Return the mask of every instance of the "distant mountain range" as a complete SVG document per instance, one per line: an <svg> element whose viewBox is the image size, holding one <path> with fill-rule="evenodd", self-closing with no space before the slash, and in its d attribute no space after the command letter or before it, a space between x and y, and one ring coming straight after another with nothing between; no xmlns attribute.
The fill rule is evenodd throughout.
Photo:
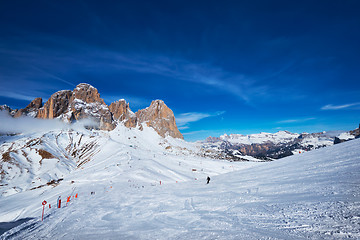
<svg viewBox="0 0 360 240"><path fill-rule="evenodd" d="M6 120L11 123L22 119L26 121L54 122L34 119L55 119L67 126L54 129L46 129L41 126L38 130L33 129L29 132L24 132L20 129L8 130L0 127L0 195L10 195L20 192L50 186L56 186L69 174L84 167L95 159L102 160L101 154L105 154L107 159L126 158L133 151L155 159L160 155L172 154L180 166L184 158L195 158L200 164L205 158L222 159L233 161L269 161L350 140L360 136L359 128L348 132L336 132L306 133L299 134L282 131L275 133L264 133L247 135L233 134L207 138L206 140L193 143L186 142L176 126L174 114L161 100L152 101L150 106L134 113L130 110L129 105L125 100L120 100L109 105L105 104L96 88L88 84L78 84L74 90L63 90L55 93L42 105L42 98L35 98L26 108L14 110L5 105L0 106L3 126ZM78 128L76 123L91 118L91 123L87 122L84 128ZM123 150L118 153L118 147Z"/></svg>
<svg viewBox="0 0 360 240"><path fill-rule="evenodd" d="M185 223L193 230L193 222L202 219L201 225L207 226L209 219L215 219L211 228L219 223L224 226L238 226L245 216L254 217L237 229L243 229L257 221L259 226L268 225L269 219L275 219L274 227L282 226L288 231L290 225L303 229L304 223L318 227L323 222L324 230L338 225L339 219L344 223L337 229L352 229L351 236L358 237L357 218L350 221L348 216L355 216L356 202L345 204L338 199L353 195L356 200L358 177L358 155L356 151L359 141L305 154L303 152L358 138L360 134L359 128L349 132L293 133L284 131L246 135L234 134L211 137L195 143L184 141L176 126L173 112L160 100L153 101L149 107L133 113L124 99L106 106L95 88L87 84L79 84L73 91L67 90L56 92L42 105L42 98L37 98L24 108L15 110L5 105L0 106L0 190L1 222L5 223L7 231L0 238L30 239L34 237L60 236L72 229L70 235L77 236L79 229L83 229L82 236L89 236L88 226L95 229L100 238L104 238L104 226L110 226L107 231L115 238L121 236L113 230L130 219L129 227L121 228L124 233L133 232L134 226L144 227L149 218L156 217L162 225L156 225L160 234L171 219L175 230L179 228L177 223ZM267 164L254 162L269 161L293 154L303 154ZM46 201L44 222L40 221L41 202ZM30 220L10 230L12 222L21 219ZM55 208L60 195L63 202L62 209ZM149 238L149 232L141 231L140 238ZM308 199L309 192L314 195L304 203L303 194ZM323 221L324 212L328 213L328 221ZM212 179L208 186L205 181L209 175ZM296 205L286 205L294 200L298 201ZM252 161L252 163L240 163L232 161ZM219 195L223 206L218 208L219 202ZM177 235L182 239L191 235ZM23 122L31 131L24 130ZM317 183L309 189L309 183ZM249 204L254 207L249 213ZM280 236L289 237L287 232ZM315 204L314 210L308 208ZM214 215L215 208L220 210ZM189 213L192 217L189 225ZM269 234L264 230L264 237ZM49 122L51 127L45 128ZM256 238L260 235L250 235ZM71 199L69 203L64 199Z"/></svg>
<svg viewBox="0 0 360 240"><path fill-rule="evenodd" d="M85 127L92 129L111 131L119 124L124 126L129 129L134 128L141 130L146 126L152 128L162 137L169 136L175 138L184 139L177 127L174 115L171 109L161 100L155 100L151 102L150 106L135 113L130 110L129 103L122 99L112 103L108 106L100 96L98 90L89 84L81 83L72 90L62 90L55 93L43 104L41 97L35 99L23 109L12 109L6 105L0 105L0 112L4 113L13 118L27 117L37 119L57 119L70 124L86 119L90 120ZM280 131L276 133L265 133L246 135L237 134L223 135L219 137L209 137L205 140L196 143L200 149L196 154L203 156L220 159L226 159L234 161L267 161L280 158L331 145L360 137L359 129L347 132L333 132L305 133L299 134L286 131ZM0 132L0 135L6 133L19 133L21 132Z"/></svg>
<svg viewBox="0 0 360 240"><path fill-rule="evenodd" d="M339 143L360 137L360 132L358 127L357 129L347 132L333 132L305 133L299 134L286 131L280 131L276 133L265 133L246 135L237 134L223 135L219 137L209 137L205 140L200 142L202 145L204 156L237 161L253 161L260 160L267 161L305 152Z"/></svg>

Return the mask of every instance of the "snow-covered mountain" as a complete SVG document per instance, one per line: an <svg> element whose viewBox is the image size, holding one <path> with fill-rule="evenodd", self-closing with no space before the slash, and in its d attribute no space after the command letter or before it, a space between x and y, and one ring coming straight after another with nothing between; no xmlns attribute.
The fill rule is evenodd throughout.
<svg viewBox="0 0 360 240"><path fill-rule="evenodd" d="M247 145L254 144L261 144L269 142L271 142L275 144L282 143L287 143L294 140L294 139L299 137L299 134L293 133L291 133L287 131L279 131L279 132L272 134L273 133L268 133L262 132L258 134L245 135L237 134L232 134L228 135L226 134L222 135L219 139L224 141L228 141L232 143L236 143L249 144Z"/></svg>
<svg viewBox="0 0 360 240"><path fill-rule="evenodd" d="M238 161L241 160L253 160L257 159L262 160L268 160L277 159L295 154L297 154L316 149L329 146L359 137L359 129L347 132L332 132L310 133L305 133L299 134L286 131L279 131L275 133L263 133L249 135L233 134L229 135L225 134L219 137L208 137L205 141L201 141L202 146L206 156L211 156L213 157Z"/></svg>
<svg viewBox="0 0 360 240"><path fill-rule="evenodd" d="M124 159L131 161L134 156L129 153L133 151L140 152L146 152L153 156L179 152L182 156L192 155L197 157L198 147L193 144L170 137L166 138L161 137L153 128L145 126L134 128L128 128L120 124L113 131L89 130L79 127L75 129L57 129L50 131L13 135L4 135L0 136L0 151L2 155L0 163L0 195L6 196L25 191L32 190L44 187L56 187L69 173L83 169L84 165L92 164L98 159L111 162L112 157ZM163 177L163 181L166 181L167 177ZM182 176L178 180L183 180Z"/></svg>
<svg viewBox="0 0 360 240"><path fill-rule="evenodd" d="M40 162L41 155L36 150L39 146L57 158L45 158L31 170L44 180L32 185L42 186L31 190L31 181L23 185L23 191L15 194L8 193L0 197L0 223L23 219L21 224L2 234L0 239L195 239L359 239L360 194L360 139L355 140L270 162L231 162L201 157L193 153L198 151L196 145L171 137L163 138L157 134L153 128L145 126L143 130L127 128L119 125L112 131L64 131L57 133L37 134L38 142L29 142L29 150L24 154L16 149L33 136L3 136L2 142L13 143L14 152L9 154L15 159L36 158ZM43 183L62 174L62 180L49 185ZM46 200L44 221L41 221L42 207L41 203ZM59 195L63 199L62 208L55 208ZM24 173L24 178L19 183L31 178L31 173ZM211 176L210 184L206 184L206 176ZM55 172L53 168L62 168L62 172ZM46 171L35 173L41 167ZM68 195L71 200L65 204ZM84 151L72 151L76 148ZM10 184L4 188L11 189Z"/></svg>
<svg viewBox="0 0 360 240"><path fill-rule="evenodd" d="M18 109L14 110L6 105L0 106L0 112L6 113L15 118L26 116L41 119L59 119L68 123L72 123L84 119L90 119L91 123L88 127L98 129L112 131L120 122L127 127L140 127L144 124L153 128L160 135L164 137L169 135L170 136L183 139L182 135L177 128L174 115L171 109L167 107L165 103L161 100L152 101L149 107L138 111L134 114L130 109L129 104L123 99L113 103L108 106L100 96L98 90L89 84L83 83L77 85L74 90L62 90L55 93L42 105L42 98L35 98L28 106L23 109Z"/></svg>
<svg viewBox="0 0 360 240"><path fill-rule="evenodd" d="M173 112L160 100L153 101L148 108L133 113L124 99L107 106L96 89L89 84L79 84L73 91L65 90L54 93L44 105L38 97L24 109L14 110L5 105L0 106L0 239L85 239L287 239L360 238L359 223L360 210L359 191L360 167L359 140L341 143L356 138L360 135L359 129L345 133L331 133L299 134L282 131L274 134L263 133L244 136L238 134L224 135L218 138L208 138L206 142L191 143L184 141L176 126ZM303 153L273 162L261 162L261 159L279 158L299 152ZM41 220L41 203L46 199L44 223ZM55 208L59 195L63 201L62 208ZM208 176L212 178L209 185L205 184ZM248 160L234 162L229 160ZM334 142L342 144L332 146Z"/></svg>

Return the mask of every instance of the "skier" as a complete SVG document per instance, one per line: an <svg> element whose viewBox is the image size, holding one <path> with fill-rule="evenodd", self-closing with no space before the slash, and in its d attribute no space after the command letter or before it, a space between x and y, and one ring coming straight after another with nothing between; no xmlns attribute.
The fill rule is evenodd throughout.
<svg viewBox="0 0 360 240"><path fill-rule="evenodd" d="M208 185L210 181L210 177L208 175L207 179L207 183Z"/></svg>

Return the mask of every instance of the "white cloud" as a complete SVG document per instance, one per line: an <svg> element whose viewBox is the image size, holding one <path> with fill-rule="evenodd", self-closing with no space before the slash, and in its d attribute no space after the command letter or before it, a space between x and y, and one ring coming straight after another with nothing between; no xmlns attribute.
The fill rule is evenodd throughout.
<svg viewBox="0 0 360 240"><path fill-rule="evenodd" d="M0 94L0 96L8 98L23 100L30 101L34 100L37 97L27 95L27 94L13 92L7 91L1 91Z"/></svg>
<svg viewBox="0 0 360 240"><path fill-rule="evenodd" d="M238 97L249 103L249 99L256 96L262 96L268 94L268 87L266 86L257 84L255 80L248 77L242 74L229 72L219 67L206 63L194 63L184 59L174 58L158 55L144 55L128 54L130 55L114 52L108 52L100 51L101 57L105 59L106 65L105 67L110 67L121 71L128 70L141 73L149 73L172 78L181 81L194 82L222 90ZM91 56L95 58L100 56Z"/></svg>
<svg viewBox="0 0 360 240"><path fill-rule="evenodd" d="M30 117L25 117L14 118L10 116L7 112L0 111L0 133L4 134L11 133L31 133L44 131L45 132L55 130L77 129L78 130L84 129L84 126L92 126L96 127L97 123L89 118L78 121L73 124L66 123L58 119L37 119Z"/></svg>
<svg viewBox="0 0 360 240"><path fill-rule="evenodd" d="M44 75L53 79L58 80L71 86L74 87L77 85L75 84L70 82L62 78L55 75L56 74L50 74L52 73L43 70L37 67L33 66L33 68L44 74Z"/></svg>
<svg viewBox="0 0 360 240"><path fill-rule="evenodd" d="M348 108L355 106L360 105L360 104L358 101L357 103L353 103L341 105L335 105L329 104L322 107L321 110L338 110Z"/></svg>
<svg viewBox="0 0 360 240"><path fill-rule="evenodd" d="M38 78L52 79L71 86L75 85L66 76L66 72L69 65L73 68L85 69L87 73L99 71L104 72L120 71L153 74L173 79L179 81L198 83L217 91L222 91L235 96L240 99L248 103L253 99L270 95L269 86L262 84L252 77L239 73L229 71L221 67L205 62L193 62L186 59L170 57L159 54L132 54L106 50L92 46L80 44L66 39L61 39L61 43L72 47L79 50L65 54L55 54L54 49L43 49L39 52L39 47L35 46L17 51L10 50L0 47L0 52L4 55L16 56L16 59L23 65L29 66L28 59L35 63L24 70L21 77L17 77L17 81ZM40 39L45 38L48 42L50 36L46 35L39 35ZM19 76L11 71L11 79L14 79L13 75ZM43 52L47 50L45 58ZM60 41L58 38L55 42ZM22 76L26 73L26 77Z"/></svg>
<svg viewBox="0 0 360 240"><path fill-rule="evenodd" d="M226 112L224 111L219 111L213 114L209 113L191 112L187 113L183 113L179 115L176 116L176 123L180 130L188 129L189 128L188 124L192 122L196 122L201 120L205 118L218 116L223 114Z"/></svg>
<svg viewBox="0 0 360 240"><path fill-rule="evenodd" d="M191 122L195 122L200 120L204 118L210 117L211 115L206 113L188 112L190 113L186 113L180 114L180 115L176 117L176 121L178 126L183 126Z"/></svg>
<svg viewBox="0 0 360 240"><path fill-rule="evenodd" d="M281 124L292 123L297 123L309 121L316 119L317 118L313 118L313 117L311 118L305 118L295 119L291 119L279 121L277 123Z"/></svg>
<svg viewBox="0 0 360 240"><path fill-rule="evenodd" d="M184 133L182 134L184 135L193 135L203 133L208 133L208 131L206 130L197 130L199 131L195 131Z"/></svg>

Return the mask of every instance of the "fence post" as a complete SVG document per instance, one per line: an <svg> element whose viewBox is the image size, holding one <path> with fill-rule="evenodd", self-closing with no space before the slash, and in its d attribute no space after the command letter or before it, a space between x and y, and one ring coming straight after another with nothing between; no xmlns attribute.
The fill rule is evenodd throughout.
<svg viewBox="0 0 360 240"><path fill-rule="evenodd" d="M42 203L43 207L42 216L42 220L43 222L44 211L45 205L48 203L44 200Z"/></svg>

